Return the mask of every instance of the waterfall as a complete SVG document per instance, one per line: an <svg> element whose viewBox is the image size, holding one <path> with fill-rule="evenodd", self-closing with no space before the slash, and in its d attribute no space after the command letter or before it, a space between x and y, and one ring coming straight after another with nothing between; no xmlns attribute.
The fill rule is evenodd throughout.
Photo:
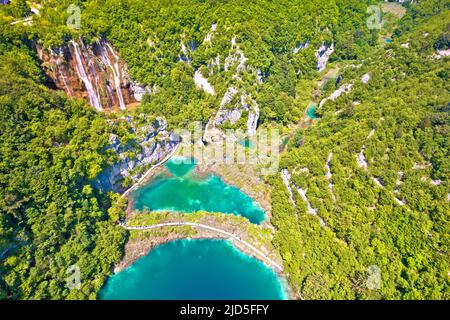
<svg viewBox="0 0 450 320"><path fill-rule="evenodd" d="M67 83L66 79L63 72L61 71L59 59L56 60L56 65L57 71L60 75L63 82L65 88L69 97L72 97L72 94L70 88Z"/></svg>
<svg viewBox="0 0 450 320"><path fill-rule="evenodd" d="M120 72L119 63L119 57L115 54L114 50L109 43L106 43L106 45L115 59L114 66L112 68L111 63L107 54L106 52L106 54L107 60L113 71L114 81L118 98L120 109L124 110L126 109L126 105L125 104L124 99L121 88ZM102 50L104 50L103 46L102 45Z"/></svg>
<svg viewBox="0 0 450 320"><path fill-rule="evenodd" d="M99 111L103 110L99 98L95 91L93 86L87 75L83 64L81 55L79 51L78 45L76 42L72 40L71 42L74 48L75 55L77 62L77 71L85 86L89 96L89 98L91 105Z"/></svg>
<svg viewBox="0 0 450 320"><path fill-rule="evenodd" d="M179 56L179 60L181 61L188 62L186 63L190 64L191 60L188 55L187 49L184 43L181 40L181 50L184 56L184 57L180 55Z"/></svg>
<svg viewBox="0 0 450 320"><path fill-rule="evenodd" d="M67 83L66 78L64 75L64 73L61 69L61 62L60 62L63 57L62 51L60 51L57 55L51 48L47 49L49 50L52 59L56 65L56 74L55 76L57 80L58 76L56 75L59 74L62 80L65 90L65 91L69 97L72 97L72 94L70 88ZM41 61L43 58L43 50L39 50L38 53L40 57Z"/></svg>
<svg viewBox="0 0 450 320"><path fill-rule="evenodd" d="M247 121L247 131L249 136L253 136L256 134L256 130L259 117L259 107L256 101L252 99L250 95L243 93L241 96L241 103L242 107L246 110L248 110L249 113ZM251 103L251 105L245 102L249 99Z"/></svg>
<svg viewBox="0 0 450 320"><path fill-rule="evenodd" d="M100 102L101 100L101 96L99 92L99 90L101 87L99 83L99 77L96 70L95 66L85 45L82 39L80 37L80 45L82 49L87 62L87 64L89 68L89 72L88 76L89 76L95 81L94 86L96 93L96 94L98 98Z"/></svg>
<svg viewBox="0 0 450 320"><path fill-rule="evenodd" d="M116 105L115 104L115 102L113 89L110 84L106 84L106 88L108 92L108 94L111 100L110 102L110 106Z"/></svg>
<svg viewBox="0 0 450 320"><path fill-rule="evenodd" d="M320 72L324 70L330 57L334 51L334 43L332 43L330 47L327 48L324 42L322 44L315 53L315 55L317 59L317 70Z"/></svg>

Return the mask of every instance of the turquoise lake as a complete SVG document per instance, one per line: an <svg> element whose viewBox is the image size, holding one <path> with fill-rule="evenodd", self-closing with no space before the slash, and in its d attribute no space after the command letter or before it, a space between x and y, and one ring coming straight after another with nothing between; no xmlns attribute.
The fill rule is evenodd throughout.
<svg viewBox="0 0 450 320"><path fill-rule="evenodd" d="M188 213L197 211L218 212L241 215L247 218L253 223L257 224L261 222L265 219L265 213L258 203L239 189L224 182L220 177L213 175L209 175L206 177L198 177L193 170L195 167L195 163L180 163L180 159L172 159L165 164L166 169L170 172L170 175L164 174L159 174L147 184L137 189L131 196L134 203L134 208L139 210L162 211L174 211Z"/></svg>
<svg viewBox="0 0 450 320"><path fill-rule="evenodd" d="M99 298L104 300L125 299L134 299L141 300L146 299L179 300L183 299L206 300L229 299L235 300L244 299L274 299L278 300L287 298L282 282L272 270L259 261L238 251L230 242L223 240L192 240L186 239L167 243L157 247L135 262L128 268L110 277L99 294Z"/></svg>

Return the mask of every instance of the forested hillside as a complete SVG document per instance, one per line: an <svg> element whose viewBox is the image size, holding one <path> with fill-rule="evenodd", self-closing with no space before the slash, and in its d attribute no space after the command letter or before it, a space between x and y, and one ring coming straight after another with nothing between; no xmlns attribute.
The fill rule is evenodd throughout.
<svg viewBox="0 0 450 320"><path fill-rule="evenodd" d="M142 84L159 88L159 94L149 98L141 107L145 112L165 116L171 124L184 125L197 120L205 122L217 111L217 107L228 88L232 87L253 97L261 106L260 122L276 121L282 123L298 121L303 107L296 100L295 87L298 79L312 79L316 73L316 52L322 44L329 46L333 44L336 52L332 59L346 59L358 57L375 43L376 32L366 28L367 4L375 1L344 0L322 1L249 1L243 6L241 1L190 1L188 6L184 1L103 0L99 1L56 1L49 0L32 28L42 46L57 47L70 38L83 37L93 42L104 36L116 47L127 62L131 76ZM70 15L65 11L70 4L79 5L81 10L80 30L66 28L65 21ZM208 79L216 94L212 96L197 90L192 78L197 69Z"/></svg>
<svg viewBox="0 0 450 320"><path fill-rule="evenodd" d="M274 217L272 221L278 229L275 241L283 256L292 283L305 299L449 299L449 218L450 208L449 179L450 171L449 146L450 136L448 59L436 56L436 51L444 40L448 49L450 12L423 2L421 6L415 7L412 16L406 16L392 43L369 53L362 61L344 67L340 84L333 84L331 91L351 85L350 89L335 100L328 99L318 111L321 119L312 127L298 132L296 139L282 159L282 173L291 175L284 184L281 175L274 179L273 205ZM370 290L366 284L369 266L380 268L380 290Z"/></svg>
<svg viewBox="0 0 450 320"><path fill-rule="evenodd" d="M26 45L27 41L11 43L3 33L0 37L0 105L1 110L0 139L1 148L0 155L0 206L1 210L0 221L0 298L16 299L21 298L29 299L94 298L114 264L120 259L125 238L125 232L113 223L114 209L109 209L114 196L101 195L91 187L90 180L98 174L106 158L101 152L112 130L103 116L97 113L80 101L70 101L59 93L48 89L42 84L43 76L35 61L35 56ZM82 269L80 290L68 290L65 279L72 274L66 273L68 267L76 264Z"/></svg>

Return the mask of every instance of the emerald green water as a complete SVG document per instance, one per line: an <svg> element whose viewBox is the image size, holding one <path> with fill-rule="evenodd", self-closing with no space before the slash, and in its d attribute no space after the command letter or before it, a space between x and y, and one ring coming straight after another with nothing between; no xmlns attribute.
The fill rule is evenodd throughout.
<svg viewBox="0 0 450 320"><path fill-rule="evenodd" d="M168 171L174 175L178 177L182 177L186 175L192 171L195 167L196 163L195 159L191 158L183 158L179 157L181 158L172 158L170 161L166 162L165 166Z"/></svg>
<svg viewBox="0 0 450 320"><path fill-rule="evenodd" d="M259 261L238 251L227 240L179 240L164 244L152 250L145 256L138 260L128 268L110 277L98 295L100 299L165 299L169 300L194 299L214 300L219 299L286 299L286 295L280 280L274 272Z"/></svg>
<svg viewBox="0 0 450 320"><path fill-rule="evenodd" d="M253 143L250 139L242 139L244 140L239 140L236 142L242 146L247 149L252 148L254 144Z"/></svg>
<svg viewBox="0 0 450 320"><path fill-rule="evenodd" d="M165 167L172 174L169 176L162 174L157 176L149 183L136 190L131 196L134 201L134 208L139 210L162 211L175 211L189 213L200 211L229 213L230 214L241 215L247 218L253 223L257 224L263 221L265 217L265 213L258 203L235 187L227 184L218 176L212 175L202 178L198 177L193 170L195 167L195 163L179 163L179 159L173 159L166 163Z"/></svg>
<svg viewBox="0 0 450 320"><path fill-rule="evenodd" d="M310 105L312 106L308 107L307 112L307 116L311 119L316 119L318 118L316 114L316 109L315 105Z"/></svg>

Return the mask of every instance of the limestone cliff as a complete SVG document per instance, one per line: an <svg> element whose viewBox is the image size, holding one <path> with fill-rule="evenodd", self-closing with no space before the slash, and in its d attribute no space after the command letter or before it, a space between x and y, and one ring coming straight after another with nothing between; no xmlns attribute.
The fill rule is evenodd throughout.
<svg viewBox="0 0 450 320"><path fill-rule="evenodd" d="M150 123L136 128L133 122L132 116L120 119L117 121L127 121L131 126L130 132L135 138L131 141L127 143L122 143L117 135L111 133L108 146L103 151L113 155L113 164L104 169L98 176L93 183L95 187L105 192L109 191L120 192L124 191L128 187L122 183L127 179L134 184L145 173L145 169L162 160L176 147L179 142L179 137L167 131L167 122L162 118L158 118ZM141 122L148 123L146 115L140 114ZM117 124L111 120L113 125Z"/></svg>
<svg viewBox="0 0 450 320"><path fill-rule="evenodd" d="M57 89L64 90L69 97L83 98L92 106L99 111L114 111L120 109L124 110L129 105L141 100L145 92L151 93L155 89L144 88L129 78L127 71L127 66L110 43L102 39L90 46L82 38L68 42L56 49L37 47L38 56L47 75Z"/></svg>

